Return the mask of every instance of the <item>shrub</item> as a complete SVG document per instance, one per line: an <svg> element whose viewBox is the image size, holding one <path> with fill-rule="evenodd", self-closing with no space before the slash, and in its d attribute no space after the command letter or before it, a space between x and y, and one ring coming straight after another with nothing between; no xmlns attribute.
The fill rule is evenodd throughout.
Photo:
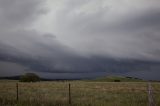
<svg viewBox="0 0 160 106"><path fill-rule="evenodd" d="M114 82L120 82L120 80L114 80Z"/></svg>
<svg viewBox="0 0 160 106"><path fill-rule="evenodd" d="M36 82L40 81L40 77L37 75L33 73L26 73L26 74L21 76L20 78L20 82Z"/></svg>
<svg viewBox="0 0 160 106"><path fill-rule="evenodd" d="M125 77L131 79L134 77Z"/></svg>

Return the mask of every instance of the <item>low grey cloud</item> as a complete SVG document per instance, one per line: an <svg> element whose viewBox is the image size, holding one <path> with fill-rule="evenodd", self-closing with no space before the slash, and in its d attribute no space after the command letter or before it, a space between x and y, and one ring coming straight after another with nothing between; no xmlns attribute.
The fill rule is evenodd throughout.
<svg viewBox="0 0 160 106"><path fill-rule="evenodd" d="M155 59L159 60L159 55L154 55L155 52L159 51L159 41L157 41L160 36L159 35L159 6L156 4L160 2L156 0L152 1L143 1L145 0L137 1L139 0L133 1L128 2L123 0L117 1L107 1L109 2L103 1L92 1L88 1L76 2L77 1L64 2L63 7L59 9L59 11L55 13L56 21L52 24L55 24L55 31L58 35L60 40L65 43L72 47L78 51L83 53L87 55L101 55L114 57L125 58L151 59L155 60ZM69 6L73 4L76 6ZM155 42L154 38L157 39ZM147 44L151 41L152 43Z"/></svg>
<svg viewBox="0 0 160 106"><path fill-rule="evenodd" d="M0 25L1 23L0 28L2 30L7 30L7 32L10 28L14 28L14 29L18 28L22 28L26 27L27 24L32 24L32 23L40 14L45 13L45 10L41 8L43 8L42 4L41 6L42 0L28 0L26 1L22 0L24 1L18 0L0 0L0 18L1 16Z"/></svg>
<svg viewBox="0 0 160 106"><path fill-rule="evenodd" d="M160 16L159 0L148 1L144 0L125 1L125 0L114 1L110 0L77 0L79 1L72 0L68 1L64 0L59 1L57 0L49 0L45 1L41 0L0 0L0 67L1 71L0 74L4 75L4 71L9 69L4 66L12 66L18 67L15 73L20 74L31 70L45 76L52 77L46 73L51 73L56 78L61 75L66 78L67 76L72 78L79 77L79 78L86 77L100 76L101 75L115 73L135 73L141 71L149 70L150 72L160 64L160 38L159 34L160 22L159 20ZM18 71L22 68L22 72Z"/></svg>

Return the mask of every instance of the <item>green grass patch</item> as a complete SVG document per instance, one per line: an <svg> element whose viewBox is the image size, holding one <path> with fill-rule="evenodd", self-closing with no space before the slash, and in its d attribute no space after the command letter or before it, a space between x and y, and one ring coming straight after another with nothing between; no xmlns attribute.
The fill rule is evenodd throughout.
<svg viewBox="0 0 160 106"><path fill-rule="evenodd" d="M116 76L109 76L105 77L102 77L91 80L87 80L90 81L106 82L146 82L144 80L132 77L128 77Z"/></svg>

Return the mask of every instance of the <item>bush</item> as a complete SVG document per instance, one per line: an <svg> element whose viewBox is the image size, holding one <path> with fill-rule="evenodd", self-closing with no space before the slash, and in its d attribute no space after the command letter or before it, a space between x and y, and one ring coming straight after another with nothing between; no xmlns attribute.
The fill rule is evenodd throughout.
<svg viewBox="0 0 160 106"><path fill-rule="evenodd" d="M20 78L20 82L36 82L40 81L40 77L37 75L33 73L26 73L26 74L21 76Z"/></svg>
<svg viewBox="0 0 160 106"><path fill-rule="evenodd" d="M131 79L134 77L125 77Z"/></svg>
<svg viewBox="0 0 160 106"><path fill-rule="evenodd" d="M114 82L120 82L120 80L114 80Z"/></svg>

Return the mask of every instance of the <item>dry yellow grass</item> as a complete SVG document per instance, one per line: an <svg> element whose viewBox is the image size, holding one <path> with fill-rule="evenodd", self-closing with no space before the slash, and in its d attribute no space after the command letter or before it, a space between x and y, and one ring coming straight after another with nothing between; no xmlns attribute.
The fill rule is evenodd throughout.
<svg viewBox="0 0 160 106"><path fill-rule="evenodd" d="M69 105L68 102L68 84L71 83L72 106L147 106L148 102L147 91L146 92L147 87L147 83L145 82L87 82L83 81L61 82L53 82L55 81L49 82L25 83L19 83L19 100L20 101L16 102L16 81L11 81L3 80L5 81L0 81L0 106L65 106ZM160 91L158 91L160 87L160 83L152 83L153 87L156 92L154 92L155 98L156 96L156 102L157 106L159 106L160 104Z"/></svg>

